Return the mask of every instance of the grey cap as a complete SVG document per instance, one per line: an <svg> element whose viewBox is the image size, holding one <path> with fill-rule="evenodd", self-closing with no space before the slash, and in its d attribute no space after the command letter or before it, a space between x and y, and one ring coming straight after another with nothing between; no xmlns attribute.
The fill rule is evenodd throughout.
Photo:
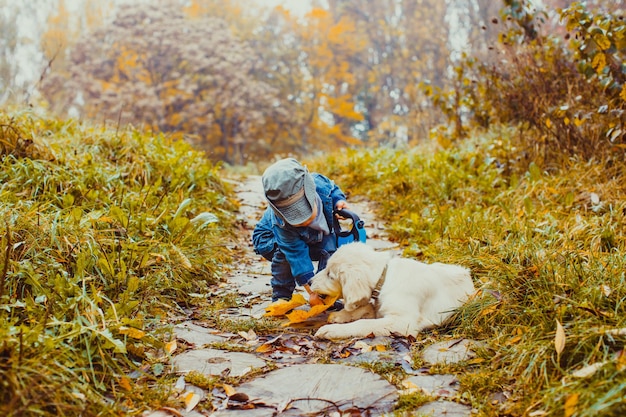
<svg viewBox="0 0 626 417"><path fill-rule="evenodd" d="M269 204L280 217L290 224L295 225L303 223L312 216L316 195L316 189L314 180L305 167L296 160L292 158L287 158L278 161L266 169L262 177L264 192Z"/></svg>

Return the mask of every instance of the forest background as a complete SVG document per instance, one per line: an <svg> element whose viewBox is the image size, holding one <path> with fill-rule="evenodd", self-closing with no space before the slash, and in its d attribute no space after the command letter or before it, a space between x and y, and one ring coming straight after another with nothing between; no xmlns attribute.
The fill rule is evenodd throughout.
<svg viewBox="0 0 626 417"><path fill-rule="evenodd" d="M443 2L432 0L329 1L325 8L314 2L308 14L296 14L283 7L264 9L255 2L217 2L205 0L119 5L112 1L82 3L82 7L68 8L62 0L41 8L36 1L17 4L3 0L0 79L3 102L23 102L47 108L55 114L119 125L130 123L144 130L163 132L181 137L207 152L211 159L236 164L267 159L270 155L331 150L353 145L409 146L432 137L446 147L476 126L487 127L495 123L520 123L539 132L540 146L550 143L584 152L597 149L596 138L603 133L615 145L624 137L619 114L624 74L621 59L623 44L620 15L611 20L608 13L624 9L621 0L589 2L584 7L565 0L544 1L540 10L531 3L516 1L458 0ZM40 80L25 80L16 55L21 43L38 43L39 62L31 62ZM22 15L39 16L49 13L38 31L24 32ZM604 13L595 21L584 13L597 7ZM607 128L596 130L598 121Z"/></svg>
<svg viewBox="0 0 626 417"><path fill-rule="evenodd" d="M248 164L259 167L278 156L295 155L337 180L350 195L363 195L377 204L377 214L408 257L468 265L481 291L464 307L449 333L482 340L488 346L475 361L457 369L464 391L460 399L486 415L623 415L626 365L625 182L626 31L623 0L579 3L469 0L338 0L312 6L310 12L298 16L283 8L261 10L256 3L214 0L143 2L124 6L109 2L84 2L83 8L68 8L64 2L0 2L2 112L0 125L2 242L3 260L0 278L0 408L6 415L86 415L123 410L130 414L180 402L159 388L167 385L168 312L203 301L217 307L233 301L210 296L232 259L235 205L220 167ZM27 82L17 53L26 43L41 53L32 63L38 76ZM24 16L40 16L40 37L23 36ZM424 398L402 398L399 410L410 410ZM216 327L230 325L206 309ZM263 322L244 329L267 330ZM506 400L494 406L493 393Z"/></svg>

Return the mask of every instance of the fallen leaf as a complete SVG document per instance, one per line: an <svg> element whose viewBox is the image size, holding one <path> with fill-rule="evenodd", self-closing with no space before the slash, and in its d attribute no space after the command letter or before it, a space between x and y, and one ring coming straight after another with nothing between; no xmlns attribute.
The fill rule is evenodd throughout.
<svg viewBox="0 0 626 417"><path fill-rule="evenodd" d="M123 335L127 335L130 337L134 339L142 339L145 335L146 333L142 330L131 327L129 327L123 326L119 328L119 333Z"/></svg>
<svg viewBox="0 0 626 417"><path fill-rule="evenodd" d="M413 382L409 379L404 379L406 380L402 381L402 387L407 390L408 390L411 392L415 392L420 391L420 387L419 387Z"/></svg>
<svg viewBox="0 0 626 417"><path fill-rule="evenodd" d="M378 344L376 345L375 346L375 350L379 352L383 352L388 350L387 349L385 345L382 345Z"/></svg>
<svg viewBox="0 0 626 417"><path fill-rule="evenodd" d="M177 344L175 339L165 344L164 350L169 354L173 353L177 348Z"/></svg>
<svg viewBox="0 0 626 417"><path fill-rule="evenodd" d="M312 306L308 311L304 310L295 310L285 316L289 319L288 323L283 324L283 327L292 324L304 322L310 318L320 314L332 306L337 299L337 297L330 297L324 300L324 304Z"/></svg>
<svg viewBox="0 0 626 417"><path fill-rule="evenodd" d="M603 366L609 362L603 361L605 362L598 362L584 367L578 370L573 372L571 375L576 378L584 378L592 375L599 369Z"/></svg>
<svg viewBox="0 0 626 417"><path fill-rule="evenodd" d="M356 341L353 346L355 349L359 349L362 353L372 351L373 348L365 342L363 341Z"/></svg>
<svg viewBox="0 0 626 417"><path fill-rule="evenodd" d="M570 417L575 414L577 406L579 395L578 393L574 393L567 398L565 402L564 409L564 416L566 417Z"/></svg>
<svg viewBox="0 0 626 417"><path fill-rule="evenodd" d="M564 329L561 324L557 319L556 322L557 326L556 330L554 342L557 355L560 355L564 348L565 347L566 337L564 330Z"/></svg>
<svg viewBox="0 0 626 417"><path fill-rule="evenodd" d="M481 316L484 316L492 313L496 311L497 310L497 306L494 305L494 306L489 307L481 311Z"/></svg>
<svg viewBox="0 0 626 417"><path fill-rule="evenodd" d="M181 392L185 389L186 383L184 375L181 375L176 382L174 387L175 391Z"/></svg>
<svg viewBox="0 0 626 417"><path fill-rule="evenodd" d="M184 409L188 412L191 411L200 402L201 398L201 396L195 392L191 391L187 391L183 396L183 400L185 404L186 408Z"/></svg>
<svg viewBox="0 0 626 417"><path fill-rule="evenodd" d="M125 377L122 377L119 381L119 385L123 388L128 391L131 391L132 389L131 383L129 379Z"/></svg>
<svg viewBox="0 0 626 417"><path fill-rule="evenodd" d="M271 304L266 307L264 316L282 316L291 310L295 308L303 305L308 303L302 294L294 294L290 301L284 300L279 300Z"/></svg>
<svg viewBox="0 0 626 417"><path fill-rule="evenodd" d="M225 393L229 398L237 392L235 389L235 388L228 384L223 384L223 386Z"/></svg>
<svg viewBox="0 0 626 417"><path fill-rule="evenodd" d="M507 345L513 345L521 341L522 337L518 335L510 339L507 343Z"/></svg>
<svg viewBox="0 0 626 417"><path fill-rule="evenodd" d="M248 341L253 341L257 339L257 336L253 329L251 329L247 332L241 331L238 332L238 335Z"/></svg>
<svg viewBox="0 0 626 417"><path fill-rule="evenodd" d="M260 345L255 351L258 353L267 353L267 352L275 350L275 348L270 344L265 343L265 344Z"/></svg>

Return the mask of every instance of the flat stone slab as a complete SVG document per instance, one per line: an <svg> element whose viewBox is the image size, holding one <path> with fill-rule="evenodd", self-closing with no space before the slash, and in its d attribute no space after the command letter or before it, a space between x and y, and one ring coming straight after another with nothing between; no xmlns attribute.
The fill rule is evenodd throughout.
<svg viewBox="0 0 626 417"><path fill-rule="evenodd" d="M235 287L240 295L257 294L264 294L271 295L272 290L270 284L271 275L269 262L263 262L259 264L258 269L267 267L268 271L267 276L262 276L260 277L254 274L239 272L228 276L228 281Z"/></svg>
<svg viewBox="0 0 626 417"><path fill-rule="evenodd" d="M433 344L424 349L422 356L423 360L429 364L445 363L449 364L453 364L474 358L476 355L472 348L480 346L480 342L467 339L457 339Z"/></svg>
<svg viewBox="0 0 626 417"><path fill-rule="evenodd" d="M177 373L188 373L192 371L196 371L203 374L212 376L221 375L228 371L228 375L236 377L245 375L254 368L265 368L266 362L252 354L241 352L231 352L214 349L195 349L183 353L172 358L172 363Z"/></svg>
<svg viewBox="0 0 626 417"><path fill-rule="evenodd" d="M420 415L436 417L471 417L471 407L451 401L440 400L438 401L432 402L425 404L414 411L415 415Z"/></svg>
<svg viewBox="0 0 626 417"><path fill-rule="evenodd" d="M398 397L396 388L378 375L361 368L335 364L307 364L303 365L295 365L273 371L250 382L241 385L237 390L247 395L251 402L261 402L266 406L272 407L281 415L318 415L315 413L327 413L340 412L357 408L376 415L391 411Z"/></svg>
<svg viewBox="0 0 626 417"><path fill-rule="evenodd" d="M198 325L190 321L180 323L174 326L174 333L176 337L186 342L200 347L207 344L226 340L226 338L212 333L216 330L209 329Z"/></svg>
<svg viewBox="0 0 626 417"><path fill-rule="evenodd" d="M409 377L408 380L423 391L427 395L439 397L453 397L458 393L459 385L458 379L453 375L443 374L445 375L421 375Z"/></svg>

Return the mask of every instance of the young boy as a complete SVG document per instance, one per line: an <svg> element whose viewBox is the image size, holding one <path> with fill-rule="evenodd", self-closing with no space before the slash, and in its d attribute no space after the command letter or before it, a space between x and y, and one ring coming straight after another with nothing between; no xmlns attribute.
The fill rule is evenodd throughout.
<svg viewBox="0 0 626 417"><path fill-rule="evenodd" d="M296 285L302 285L308 293L310 305L322 304L321 297L310 290L309 283L314 274L313 261L318 261L318 271L323 270L330 255L337 250L336 241L333 230L333 210L348 209L345 194L331 180L321 174L311 173L294 158L286 158L278 161L265 170L262 179L265 195L269 205L253 232L253 244L256 252L272 262L271 271L272 301L283 299L290 300Z"/></svg>

